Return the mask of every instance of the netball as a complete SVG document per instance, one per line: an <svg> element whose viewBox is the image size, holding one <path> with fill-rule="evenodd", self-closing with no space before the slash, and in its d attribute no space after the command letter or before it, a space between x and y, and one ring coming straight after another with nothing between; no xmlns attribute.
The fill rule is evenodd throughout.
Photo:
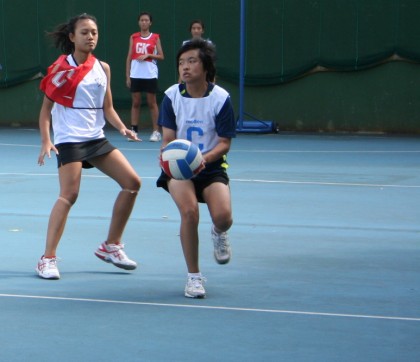
<svg viewBox="0 0 420 362"><path fill-rule="evenodd" d="M164 172L171 178L179 180L185 180L190 179L197 174L200 168L203 158L199 148L194 144L187 140L181 139L176 139L166 145L161 154L161 166Z"/></svg>

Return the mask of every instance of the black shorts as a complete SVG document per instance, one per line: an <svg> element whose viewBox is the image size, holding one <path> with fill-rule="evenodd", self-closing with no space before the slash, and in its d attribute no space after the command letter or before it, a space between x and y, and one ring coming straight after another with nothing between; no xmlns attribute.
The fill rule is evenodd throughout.
<svg viewBox="0 0 420 362"><path fill-rule="evenodd" d="M157 78L150 79L146 79L130 78L131 82L130 88L130 92L134 93L143 92L156 94L158 89L158 87Z"/></svg>
<svg viewBox="0 0 420 362"><path fill-rule="evenodd" d="M95 167L88 162L92 158L106 154L116 149L106 138L102 138L102 139L84 142L70 143L63 143L55 145L59 153L57 156L57 162L58 168L63 165L73 162L82 162L82 168L91 168Z"/></svg>
<svg viewBox="0 0 420 362"><path fill-rule="evenodd" d="M227 174L226 169L224 166L226 163L222 158L220 160L206 166L206 169L205 169L197 175L191 179L194 185L197 199L199 203L205 203L203 196L203 190L211 184L216 182L220 182L226 185L229 185L229 178ZM161 187L169 193L168 186L168 182L171 178L162 171L157 181L157 187Z"/></svg>

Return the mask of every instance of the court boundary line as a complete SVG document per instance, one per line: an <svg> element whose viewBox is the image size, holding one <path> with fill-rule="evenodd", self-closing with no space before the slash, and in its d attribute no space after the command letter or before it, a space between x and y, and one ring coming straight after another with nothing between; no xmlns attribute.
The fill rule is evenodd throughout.
<svg viewBox="0 0 420 362"><path fill-rule="evenodd" d="M382 154L405 153L420 153L420 150L299 150L287 149L283 150L263 149L264 148L256 149L239 149L231 148L229 153L290 153L304 153L302 154L311 153L324 153L333 154L337 153L350 154L354 153L361 154ZM0 147L9 147L13 146L15 147L30 148L40 148L39 144L35 145L27 144L20 144L0 143ZM151 151L156 152L159 150L156 148L136 148L126 147L118 147L119 150L128 151L132 151L136 152L141 151Z"/></svg>
<svg viewBox="0 0 420 362"><path fill-rule="evenodd" d="M131 301L125 301L102 299L92 299L86 298L64 297L43 296L31 295L9 294L0 294L0 298L11 298L32 299L45 300L68 301L93 303L114 304L163 307L176 308L215 310L246 312L267 313L278 314L300 315L330 317L352 318L365 319L386 320L399 321L409 321L420 322L420 318L410 317L371 315L356 314L334 313L320 312L298 311L291 310L271 309L248 308L238 307L210 306L196 305L165 303L141 302Z"/></svg>
<svg viewBox="0 0 420 362"><path fill-rule="evenodd" d="M310 185L327 186L350 187L368 187L379 188L377 187L388 188L413 189L420 188L420 185L407 185L385 184L351 183L353 182L340 182L306 181L280 180L247 179L234 178L230 178L230 181L234 182L253 183L281 184L285 184ZM0 176L29 176L33 177L50 176L57 176L57 173L10 173L0 172ZM108 176L101 174L93 175L95 174L82 174L82 177L87 178L109 178ZM158 176L141 176L142 179L152 179L156 180Z"/></svg>
<svg viewBox="0 0 420 362"><path fill-rule="evenodd" d="M250 179L236 179L232 178L229 180L239 182L269 183L288 184L297 184L312 185L335 186L348 186L355 187L353 186L368 187L376 187L399 188L420 188L420 185L406 185L384 184L374 184L362 183L340 182L334 182L312 181L303 181L281 180L272 180Z"/></svg>

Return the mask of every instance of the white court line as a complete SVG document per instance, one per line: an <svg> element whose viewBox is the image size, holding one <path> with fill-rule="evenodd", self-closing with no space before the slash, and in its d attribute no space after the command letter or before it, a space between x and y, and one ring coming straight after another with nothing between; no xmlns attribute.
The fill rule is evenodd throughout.
<svg viewBox="0 0 420 362"><path fill-rule="evenodd" d="M353 183L339 182L332 182L310 181L302 181L280 180L247 179L242 179L230 178L230 181L237 182L257 183L278 184L293 184L329 186L364 187L369 187L396 188L400 188L404 189L415 188L420 188L420 185L406 185L384 184ZM0 176L29 176L33 177L40 176L57 176L57 173L0 173ZM110 178L107 176L102 174L94 175L90 175L82 174L82 177L87 178ZM142 179L156 179L156 176L141 176Z"/></svg>
<svg viewBox="0 0 420 362"><path fill-rule="evenodd" d="M232 149L231 147L229 153L290 153L301 153L305 154L310 153L317 153L336 154L340 153L369 154L380 154L409 153L420 153L420 150L284 150L262 149ZM153 148L139 148L117 147L121 150L132 151L151 151L155 152L159 150ZM38 148L40 147L40 145L16 144L0 143L0 146L6 146Z"/></svg>
<svg viewBox="0 0 420 362"><path fill-rule="evenodd" d="M406 185L384 184L373 184L359 183L331 182L309 181L297 181L275 180L270 180L248 179L230 179L231 181L242 182L265 183L270 183L293 184L304 184L315 185L350 186L373 187L378 187L401 188L420 188L420 185Z"/></svg>
<svg viewBox="0 0 420 362"><path fill-rule="evenodd" d="M367 315L332 313L314 312L272 309L245 308L237 307L209 306L197 305L174 304L166 303L139 302L111 300L81 298L59 297L45 296L27 295L5 294L0 294L0 297L11 298L32 299L47 300L68 301L81 302L100 303L121 304L128 305L151 306L175 308L200 309L213 310L235 311L244 312L271 313L316 316L336 317L347 318L360 318L369 319L388 320L409 321L420 322L420 318L391 316Z"/></svg>
<svg viewBox="0 0 420 362"><path fill-rule="evenodd" d="M49 176L53 176L57 177L59 173L1 173L0 171L0 176L29 176L34 177ZM109 176L102 174L93 175L87 174L82 174L83 179L84 178L104 178L108 179L110 177ZM157 179L157 177L155 176L151 176L149 177L145 176L141 176L142 179Z"/></svg>
<svg viewBox="0 0 420 362"><path fill-rule="evenodd" d="M22 144L12 144L4 143L0 143L0 146L13 147L21 147L36 148L40 148L41 146L41 144L36 145Z"/></svg>
<svg viewBox="0 0 420 362"><path fill-rule="evenodd" d="M336 154L337 153L345 153L366 154L375 154L380 153L378 154L408 153L420 153L420 150L361 150L279 150L265 149L255 150L251 149L247 150L235 149L230 149L229 153L235 152L240 153L244 152L251 153L305 153L303 154L310 153L328 153L326 154L332 153Z"/></svg>
<svg viewBox="0 0 420 362"><path fill-rule="evenodd" d="M9 147L13 146L13 147L32 148L40 148L40 145L34 145L18 144L14 144L0 143L0 147L2 146ZM119 150L140 151L152 151L156 152L158 151L157 149L145 148L126 148L118 147ZM51 153L53 154L54 152L52 151Z"/></svg>

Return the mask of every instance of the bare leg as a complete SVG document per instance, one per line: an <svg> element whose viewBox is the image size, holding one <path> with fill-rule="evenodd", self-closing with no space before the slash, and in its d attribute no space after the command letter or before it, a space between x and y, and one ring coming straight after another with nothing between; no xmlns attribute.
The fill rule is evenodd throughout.
<svg viewBox="0 0 420 362"><path fill-rule="evenodd" d="M122 235L132 211L136 198L138 192L126 191L124 190L119 193L113 207L112 216L106 243L109 244L117 244L121 241Z"/></svg>
<svg viewBox="0 0 420 362"><path fill-rule="evenodd" d="M121 186L122 190L118 195L114 204L110 226L106 243L109 244L117 244L121 242L122 235L132 211L139 190L141 185L141 181L138 175L124 156L119 150L114 150L106 155L90 160L91 163L100 170L113 179Z"/></svg>
<svg viewBox="0 0 420 362"><path fill-rule="evenodd" d="M81 174L82 166L81 162L74 162L62 166L58 169L59 173L60 191L60 196L51 211L49 221L44 256L49 257L55 256L58 245L64 231L68 215L72 205L76 202L80 187Z"/></svg>
<svg viewBox="0 0 420 362"><path fill-rule="evenodd" d="M131 116L131 125L134 126L138 126L140 118L141 100L141 93L132 93L132 97Z"/></svg>
<svg viewBox="0 0 420 362"><path fill-rule="evenodd" d="M203 192L203 197L207 204L213 223L215 226L215 231L219 233L222 232L226 232L232 225L233 221L232 216L231 199L229 186L224 184L220 182L215 182L206 187Z"/></svg>
<svg viewBox="0 0 420 362"><path fill-rule="evenodd" d="M192 182L169 180L169 190L172 197L179 210L181 217L180 235L181 243L187 267L189 273L199 273L199 241L198 234L199 212L198 202L195 195L195 191Z"/></svg>
<svg viewBox="0 0 420 362"><path fill-rule="evenodd" d="M155 131L159 131L158 121L159 113L159 109L157 104L156 95L156 94L151 93L147 93L147 101L152 121L153 129Z"/></svg>

